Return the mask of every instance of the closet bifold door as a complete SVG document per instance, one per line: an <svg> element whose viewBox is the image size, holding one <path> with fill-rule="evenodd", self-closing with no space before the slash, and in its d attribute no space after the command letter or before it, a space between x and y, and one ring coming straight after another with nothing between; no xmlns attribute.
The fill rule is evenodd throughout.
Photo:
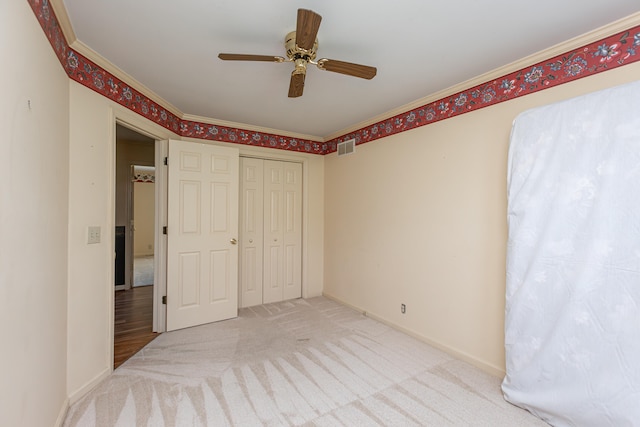
<svg viewBox="0 0 640 427"><path fill-rule="evenodd" d="M302 296L302 189L302 164L296 163L283 162L284 174L284 183L283 187L284 197L284 234L283 238L284 242L284 279L283 300L298 298Z"/></svg>
<svg viewBox="0 0 640 427"><path fill-rule="evenodd" d="M301 198L302 192L302 165L297 163L264 160L264 249L263 280L263 303L271 303L301 297L301 230L302 208Z"/></svg>
<svg viewBox="0 0 640 427"><path fill-rule="evenodd" d="M264 245L263 234L263 214L264 204L263 197L264 163L263 159L241 158L240 163L241 176L240 181L240 231L239 291L239 308L263 304L263 249Z"/></svg>
<svg viewBox="0 0 640 427"><path fill-rule="evenodd" d="M301 297L302 233L302 165L298 163L248 158L240 158L240 215L239 308L248 307L268 303L272 303Z"/></svg>
<svg viewBox="0 0 640 427"><path fill-rule="evenodd" d="M264 258L263 291L263 303L269 303L281 301L283 297L284 282L283 265L283 196L283 167L281 162L273 161L264 161Z"/></svg>

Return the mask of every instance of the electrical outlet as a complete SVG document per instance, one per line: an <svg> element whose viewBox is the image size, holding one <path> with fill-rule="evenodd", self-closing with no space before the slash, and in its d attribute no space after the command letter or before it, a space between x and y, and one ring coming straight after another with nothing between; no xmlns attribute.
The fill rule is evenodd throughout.
<svg viewBox="0 0 640 427"><path fill-rule="evenodd" d="M406 306L405 304L401 304L401 313L404 314L406 313Z"/></svg>
<svg viewBox="0 0 640 427"><path fill-rule="evenodd" d="M88 226L87 244L93 244L100 243L101 239L101 227L99 226Z"/></svg>

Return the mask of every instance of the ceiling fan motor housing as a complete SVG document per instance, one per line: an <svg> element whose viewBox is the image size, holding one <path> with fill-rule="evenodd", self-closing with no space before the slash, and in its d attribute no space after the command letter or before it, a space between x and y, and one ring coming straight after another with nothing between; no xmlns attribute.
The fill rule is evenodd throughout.
<svg viewBox="0 0 640 427"><path fill-rule="evenodd" d="M318 47L318 42L317 37L313 46L310 50L306 50L299 47L296 43L296 31L291 31L285 38L285 47L287 56L290 60L295 62L299 59L303 59L305 62L312 61L316 58L316 54Z"/></svg>

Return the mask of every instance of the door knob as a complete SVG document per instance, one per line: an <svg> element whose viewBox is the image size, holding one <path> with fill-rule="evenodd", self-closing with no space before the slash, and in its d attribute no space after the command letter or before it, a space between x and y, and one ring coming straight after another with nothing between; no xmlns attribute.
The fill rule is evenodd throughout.
<svg viewBox="0 0 640 427"><path fill-rule="evenodd" d="M237 240L235 238L231 238L230 241L230 243L234 245L237 244Z"/></svg>

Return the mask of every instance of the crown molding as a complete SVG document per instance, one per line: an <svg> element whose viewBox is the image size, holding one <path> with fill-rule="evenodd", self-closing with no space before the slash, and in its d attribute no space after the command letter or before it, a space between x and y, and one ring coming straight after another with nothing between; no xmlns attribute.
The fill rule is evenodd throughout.
<svg viewBox="0 0 640 427"><path fill-rule="evenodd" d="M66 40L68 45L70 45L77 40L77 38L74 31L70 20L63 2L63 0L50 0L49 2L52 7L60 28Z"/></svg>
<svg viewBox="0 0 640 427"><path fill-rule="evenodd" d="M136 79L116 66L107 59L92 49L77 38L62 0L49 0L53 9L60 28L70 48L94 63L106 71L135 89L142 94L182 120L209 124L226 127L295 138L318 142L325 142L321 136L310 135L269 128L242 123L228 121L194 115L186 114Z"/></svg>
<svg viewBox="0 0 640 427"><path fill-rule="evenodd" d="M70 48L94 63L104 70L136 90L171 113L180 118L183 116L183 112L140 82L133 77L116 66L107 59L96 52L79 40L76 39L73 44L69 44Z"/></svg>
<svg viewBox="0 0 640 427"><path fill-rule="evenodd" d="M548 48L460 83L430 95L423 97L351 126L324 136L324 141L330 141L350 133L422 106L450 96L476 86L496 79L583 46L597 41L640 24L640 11L631 15Z"/></svg>
<svg viewBox="0 0 640 427"><path fill-rule="evenodd" d="M323 138L319 136L303 134L299 133L282 130L236 122L215 119L208 117L186 114L184 114L181 118L186 121L202 123L231 128L241 129L251 131L288 137L313 141L316 142L324 142Z"/></svg>
<svg viewBox="0 0 640 427"><path fill-rule="evenodd" d="M316 142L325 142L322 137L314 135L310 135L269 128L242 123L228 121L194 115L186 114L156 93L134 78L116 66L107 59L96 52L78 39L74 39L73 43L69 44L70 48L94 63L106 71L135 89L142 94L182 120L209 124L257 132L308 140ZM55 11L57 19L60 19L57 11ZM65 11L64 15L68 22L68 18ZM68 33L63 31L66 38Z"/></svg>

